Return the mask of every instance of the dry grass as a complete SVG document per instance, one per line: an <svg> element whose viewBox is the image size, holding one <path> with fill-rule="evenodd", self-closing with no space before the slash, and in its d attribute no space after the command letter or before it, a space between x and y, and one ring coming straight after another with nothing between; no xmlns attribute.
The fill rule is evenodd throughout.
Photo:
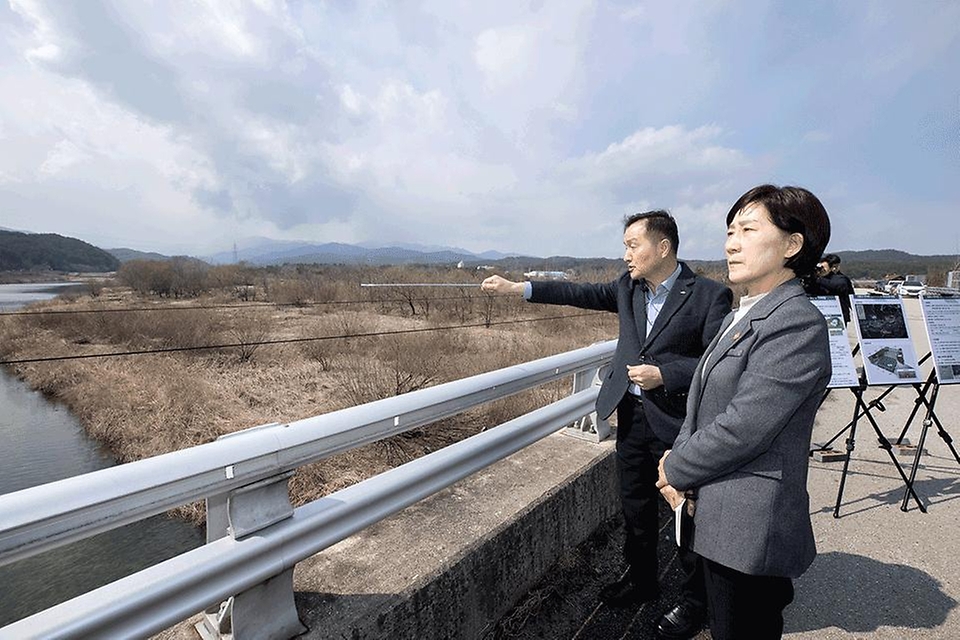
<svg viewBox="0 0 960 640"><path fill-rule="evenodd" d="M311 296L342 300L356 299L356 274L339 281L291 283L288 275L284 285L274 282L258 285L306 306L111 312L106 309L169 305L171 301L143 298L116 286L102 289L97 297L51 302L35 307L59 310L90 309L94 312L0 317L0 358L12 359L217 344L246 344L238 348L16 365L16 373L34 388L67 404L93 438L107 447L121 461L131 461L207 442L223 434L271 422L288 422L403 393L579 347L616 336L616 317L612 313L572 319L371 337L352 337L277 345L252 345L263 340L365 334L524 318L551 316L570 311L503 298L488 299L475 288L453 297L449 291L393 300L381 293L364 305L317 305ZM430 452L568 394L569 381L527 392L300 469L290 488L298 505ZM190 505L179 512L196 521L202 521L202 505ZM223 300L223 293L178 305L214 304Z"/></svg>

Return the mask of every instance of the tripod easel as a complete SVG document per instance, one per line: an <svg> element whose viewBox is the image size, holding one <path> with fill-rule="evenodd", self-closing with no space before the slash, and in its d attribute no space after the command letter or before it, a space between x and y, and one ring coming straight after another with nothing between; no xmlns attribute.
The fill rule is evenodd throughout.
<svg viewBox="0 0 960 640"><path fill-rule="evenodd" d="M930 373L922 388L918 383L914 385L919 397L916 405L899 437L898 442L903 438L922 403L926 408L926 413L910 475L900 508L905 513L908 509L908 491L913 492L913 485L922 454L927 432L931 424L937 424L938 434L948 447L956 460L960 465L960 456L953 444L952 438L943 427L935 411L935 406L941 384L937 380L934 369ZM932 387L932 391L928 401L926 394ZM921 510L925 511L921 505Z"/></svg>
<svg viewBox="0 0 960 640"><path fill-rule="evenodd" d="M920 510L926 513L926 509L913 489L912 482L906 475L892 450L892 446L880 429L871 412L871 408L863 399L863 393L867 386L865 378L861 377L859 387L848 387L856 399L853 418L847 426L831 439L830 443L849 428L850 433L846 441L846 455L839 485L833 517L839 519L839 512L849 464L855 445L856 428L859 418L865 416L873 428L878 439L879 446L886 451L905 484L906 488L904 499L904 505L908 500L908 496L912 495ZM884 396L894 388L890 387L881 395ZM876 400L870 404L875 405Z"/></svg>
<svg viewBox="0 0 960 640"><path fill-rule="evenodd" d="M843 427L825 443L811 449L811 455L816 451L825 451L831 449L831 445L845 432L850 429L856 419L864 415L863 413L855 412L854 419ZM882 401L893 391L901 385L890 385L876 398L865 404L870 409L876 409L881 412L887 410ZM911 415L902 431L896 441L897 445L901 443L909 426L920 406L923 402L922 397L918 399ZM924 357L919 360L918 364L922 365L932 355L929 351ZM853 349L851 354L855 356L859 352L860 345L856 344ZM828 388L825 392L820 404L825 400L832 390ZM914 385L918 390L920 385Z"/></svg>

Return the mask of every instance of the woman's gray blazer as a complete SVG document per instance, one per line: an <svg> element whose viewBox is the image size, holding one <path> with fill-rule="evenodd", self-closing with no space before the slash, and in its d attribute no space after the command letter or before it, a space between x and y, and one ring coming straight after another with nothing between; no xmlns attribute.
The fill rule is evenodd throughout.
<svg viewBox="0 0 960 640"><path fill-rule="evenodd" d="M729 316L697 367L690 389L686 418L665 466L666 479L678 490L698 490L692 549L704 557L746 574L797 577L809 567L816 553L809 512L809 499L806 487L810 438L815 417L831 373L828 333L823 315L808 301L798 281L793 280L770 291L724 336L723 332L734 316Z"/></svg>

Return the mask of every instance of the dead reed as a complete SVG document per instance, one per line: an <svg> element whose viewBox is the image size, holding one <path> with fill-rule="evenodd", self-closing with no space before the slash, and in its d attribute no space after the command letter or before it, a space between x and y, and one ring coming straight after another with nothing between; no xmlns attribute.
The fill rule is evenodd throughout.
<svg viewBox="0 0 960 640"><path fill-rule="evenodd" d="M465 290L420 291L415 295L397 296L381 291L365 296L355 284L365 275L356 269L246 272L241 290L233 278L223 277L225 284L198 297L174 302L189 309L133 310L153 306L169 307L173 300L114 283L97 290L97 295L36 305L33 309L83 312L0 317L0 357L7 359L230 344L239 346L149 355L14 365L14 371L34 388L66 404L81 421L90 436L108 448L123 463L215 440L220 435L265 423L292 421L403 393L587 345L617 335L614 314L484 327L497 321L549 317L572 310L528 304L520 300L484 296L474 282ZM299 469L290 491L296 504L312 500L522 414L568 393L569 383L554 383ZM391 278L453 277L436 271L399 270ZM207 308L233 299L277 303L254 307ZM410 329L431 329L463 324L480 326L394 335L367 335ZM197 523L203 520L202 505L190 505L177 511ZM326 338L281 345L261 345L264 340Z"/></svg>

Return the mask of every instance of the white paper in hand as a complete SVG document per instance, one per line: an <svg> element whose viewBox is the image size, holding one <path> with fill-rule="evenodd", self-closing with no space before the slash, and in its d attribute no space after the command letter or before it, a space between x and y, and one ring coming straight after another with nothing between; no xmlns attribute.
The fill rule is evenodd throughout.
<svg viewBox="0 0 960 640"><path fill-rule="evenodd" d="M681 526L683 511L686 504L686 497L674 508L675 530L675 537L676 543L679 547L681 544Z"/></svg>

